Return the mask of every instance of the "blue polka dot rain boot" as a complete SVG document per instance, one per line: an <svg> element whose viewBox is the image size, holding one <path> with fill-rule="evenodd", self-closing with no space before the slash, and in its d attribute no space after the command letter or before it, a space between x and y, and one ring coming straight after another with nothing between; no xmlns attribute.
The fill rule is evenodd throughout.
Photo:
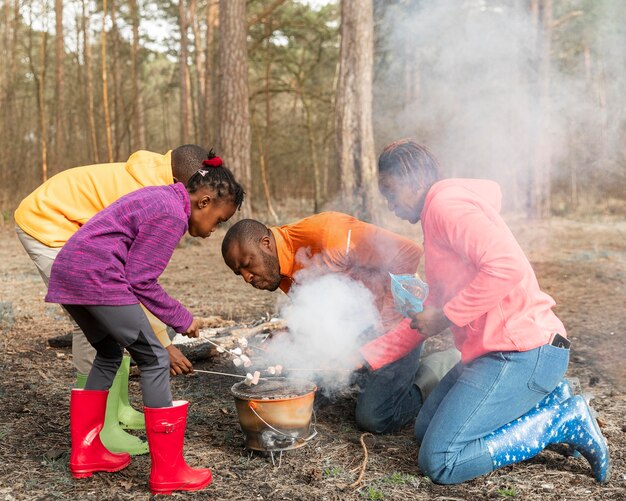
<svg viewBox="0 0 626 501"><path fill-rule="evenodd" d="M484 440L492 459L494 470L498 468L534 457L549 444L562 443L570 445L582 454L590 464L595 478L600 483L609 482L611 465L608 446L586 401L582 396L578 395L563 402L552 402L542 406L538 405L521 417L486 436Z"/></svg>
<svg viewBox="0 0 626 501"><path fill-rule="evenodd" d="M535 408L548 405L551 403L564 402L574 395L573 387L567 379L563 379L554 390L537 404ZM563 444L565 448L554 445L553 447L548 447L549 449L554 451L567 457L573 457L577 458L581 456L579 452L571 445ZM592 408L592 414L595 418L595 412Z"/></svg>

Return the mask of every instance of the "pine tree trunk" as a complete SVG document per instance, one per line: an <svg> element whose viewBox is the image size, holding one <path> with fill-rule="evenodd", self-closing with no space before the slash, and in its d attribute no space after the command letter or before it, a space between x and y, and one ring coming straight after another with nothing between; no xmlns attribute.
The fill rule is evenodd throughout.
<svg viewBox="0 0 626 501"><path fill-rule="evenodd" d="M188 143L191 133L189 103L189 68L187 63L188 57L188 47L187 32L188 24L187 20L185 0L179 0L179 7L178 11L180 34L180 57L179 61L180 87L180 141L182 145Z"/></svg>
<svg viewBox="0 0 626 501"><path fill-rule="evenodd" d="M120 158L120 149L128 128L125 117L125 111L126 107L120 90L119 53L119 32L117 24L117 8L115 0L109 0L109 8L111 20L111 25L110 40L112 53L110 57L111 62L111 66L113 97L113 111L111 123L113 144L114 158Z"/></svg>
<svg viewBox="0 0 626 501"><path fill-rule="evenodd" d="M369 219L373 216L376 176L376 168L372 121L373 26L373 6L371 0L342 0L341 11L341 41L339 71L336 96L336 130L341 183L341 194L348 204L348 210L365 219Z"/></svg>
<svg viewBox="0 0 626 501"><path fill-rule="evenodd" d="M194 84L195 89L193 102L196 105L194 114L196 118L198 136L203 144L209 144L206 140L207 132L207 124L205 120L206 115L205 110L207 105L205 95L206 86L205 85L205 77L207 65L206 62L206 55L202 49L202 40L198 17L197 6L197 0L191 0L189 10L189 23L192 29L194 50L195 72Z"/></svg>
<svg viewBox="0 0 626 501"><path fill-rule="evenodd" d="M551 42L552 8L552 0L531 0L530 9L534 39L534 71L538 77L531 77L531 92L534 102L531 103L531 147L529 175L530 175L528 198L528 217L533 218L540 218L545 217L550 213L551 183L551 151L549 134L550 128L550 107Z"/></svg>
<svg viewBox="0 0 626 501"><path fill-rule="evenodd" d="M32 53L32 36L34 31L32 25L29 28L29 60L31 72L35 83L38 117L38 123L40 139L41 155L41 183L45 182L48 177L47 133L46 124L45 89L46 80L47 58L47 32L45 26L40 33L38 70L35 66Z"/></svg>
<svg viewBox="0 0 626 501"><path fill-rule="evenodd" d="M272 123L271 119L272 113L272 107L270 87L271 79L272 56L271 51L270 39L272 31L271 20L268 19L265 24L266 48L265 85L265 126L262 152L261 171L261 177L268 210L275 224L278 224L279 220L277 215L273 207L270 184L270 165L271 129Z"/></svg>
<svg viewBox="0 0 626 501"><path fill-rule="evenodd" d="M221 0L219 18L220 25L219 68L221 73L218 88L220 115L219 124L219 150L226 163L233 171L238 180L242 183L247 193L246 201L242 209L243 217L251 217L251 167L250 152L251 142L249 104L247 47L246 43L247 25L245 0Z"/></svg>
<svg viewBox="0 0 626 501"><path fill-rule="evenodd" d="M66 154L66 143L65 136L66 132L65 117L65 90L64 75L65 55L63 21L63 0L55 0L56 37L55 40L55 135L55 148L54 161L58 168L59 165Z"/></svg>
<svg viewBox="0 0 626 501"><path fill-rule="evenodd" d="M209 0L206 10L206 18L205 63L203 70L205 77L204 81L205 85L204 95L206 104L204 108L204 121L207 125L206 132L206 137L202 138L205 145L212 145L215 141L216 134L212 125L212 119L214 123L218 115L215 113L211 113L211 110L215 110L217 105L215 96L214 87L215 81L214 77L215 45L215 32L219 21L218 16L219 5L218 0Z"/></svg>
<svg viewBox="0 0 626 501"><path fill-rule="evenodd" d="M45 91L47 56L47 31L42 31L41 35L40 56L39 65L40 63L40 71L38 81L38 97L39 121L41 138L42 176L42 183L48 179L48 166L47 143L46 122Z"/></svg>
<svg viewBox="0 0 626 501"><path fill-rule="evenodd" d="M103 0L103 18L102 23L101 46L102 63L101 67L102 81L103 105L105 126L105 130L107 153L107 161L112 164L113 161L113 149L111 133L111 121L109 109L108 96L107 66L106 47L107 43L106 26L107 0Z"/></svg>
<svg viewBox="0 0 626 501"><path fill-rule="evenodd" d="M146 149L145 127L144 108L141 84L138 58L139 48L139 17L137 5L137 0L131 0L130 5L132 20L132 31L133 35L131 55L132 75L131 73L133 94L132 125L132 150Z"/></svg>
<svg viewBox="0 0 626 501"><path fill-rule="evenodd" d="M87 112L89 128L89 142L91 149L91 157L96 163L100 162L96 129L93 81L93 72L91 46L91 38L89 34L90 27L89 22L89 15L86 4L87 0L82 0L82 21L83 41L84 59L86 79L87 95Z"/></svg>

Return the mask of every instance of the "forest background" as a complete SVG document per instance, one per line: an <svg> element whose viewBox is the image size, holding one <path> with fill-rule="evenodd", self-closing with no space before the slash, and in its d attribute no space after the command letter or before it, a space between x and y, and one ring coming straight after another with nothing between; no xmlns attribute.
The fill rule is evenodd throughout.
<svg viewBox="0 0 626 501"><path fill-rule="evenodd" d="M375 161L384 144L409 135L429 146L441 160L446 176L487 177L502 183L506 209L537 217L607 213L626 214L626 3L620 0L306 0L129 0L1 0L0 13L0 206L6 222L20 200L47 178L64 169L80 165L126 160L137 149L164 152L186 142L215 148L245 184L250 197L244 212L274 222L332 206L374 221L381 199L376 190Z"/></svg>

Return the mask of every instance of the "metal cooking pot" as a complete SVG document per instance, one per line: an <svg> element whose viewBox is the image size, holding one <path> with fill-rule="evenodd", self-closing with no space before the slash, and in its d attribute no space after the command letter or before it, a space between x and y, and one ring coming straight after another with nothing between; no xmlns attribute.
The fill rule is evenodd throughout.
<svg viewBox="0 0 626 501"><path fill-rule="evenodd" d="M311 423L313 408L314 395L317 388L315 384L308 381L276 377L263 379L257 385L248 386L242 381L232 386L231 391L234 397L240 423L245 439L246 448L261 451L282 451L301 447L314 437L317 433Z"/></svg>

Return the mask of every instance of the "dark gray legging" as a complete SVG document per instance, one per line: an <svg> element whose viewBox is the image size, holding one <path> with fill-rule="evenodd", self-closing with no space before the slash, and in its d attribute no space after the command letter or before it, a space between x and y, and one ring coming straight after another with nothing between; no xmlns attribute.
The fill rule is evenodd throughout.
<svg viewBox="0 0 626 501"><path fill-rule="evenodd" d="M124 348L128 350L140 369L140 380L144 405L151 408L172 407L172 399L169 378L169 355L154 334L149 322L140 306L140 304L119 306L91 305L63 305L79 326L97 352L84 389L97 390L109 390L122 360Z"/></svg>

